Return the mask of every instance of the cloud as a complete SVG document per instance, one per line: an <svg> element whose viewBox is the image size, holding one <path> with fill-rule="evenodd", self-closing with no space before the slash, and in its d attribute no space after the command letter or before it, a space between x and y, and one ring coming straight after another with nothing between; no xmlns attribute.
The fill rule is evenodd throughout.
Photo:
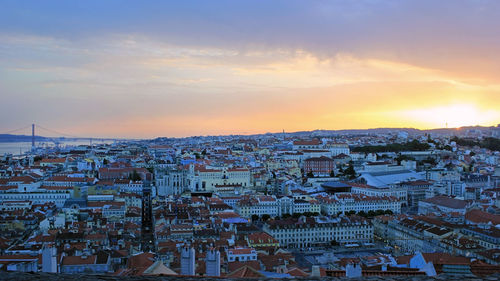
<svg viewBox="0 0 500 281"><path fill-rule="evenodd" d="M88 1L73 4L62 2L19 4L7 1L0 14L0 89L4 101L0 107L0 118L8 118L21 109L28 113L14 120L20 125L41 119L44 124L53 124L54 128L67 128L83 134L134 136L179 135L240 130L252 132L280 130L287 125L286 130L388 126L425 126L414 117L402 121L390 113L459 103L476 103L481 110L498 112L500 62L497 57L500 47L499 20L500 5L495 1L265 1L204 1L196 3L153 3Z"/></svg>

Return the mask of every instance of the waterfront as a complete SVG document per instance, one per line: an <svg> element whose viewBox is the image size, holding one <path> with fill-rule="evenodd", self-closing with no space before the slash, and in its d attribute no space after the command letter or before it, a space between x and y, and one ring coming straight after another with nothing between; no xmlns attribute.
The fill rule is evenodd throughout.
<svg viewBox="0 0 500 281"><path fill-rule="evenodd" d="M19 155L31 150L31 142L0 142L0 155L8 154ZM90 145L90 140L81 139L75 140L70 140L66 139L57 142L58 146L63 148L69 146ZM36 142L36 147L53 147L57 145L53 142ZM112 143L114 141L108 140L93 139L92 142L94 144Z"/></svg>

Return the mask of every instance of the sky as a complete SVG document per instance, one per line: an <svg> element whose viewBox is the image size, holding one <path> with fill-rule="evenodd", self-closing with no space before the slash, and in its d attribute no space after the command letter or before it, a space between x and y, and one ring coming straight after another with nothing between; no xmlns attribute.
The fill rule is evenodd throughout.
<svg viewBox="0 0 500 281"><path fill-rule="evenodd" d="M357 129L387 127L435 128L474 125L490 126L500 124L500 1L420 0L286 1L128 1L124 0L40 1L0 1L0 133L34 123L73 136L149 138L161 136L178 137L198 135L245 134L323 129Z"/></svg>

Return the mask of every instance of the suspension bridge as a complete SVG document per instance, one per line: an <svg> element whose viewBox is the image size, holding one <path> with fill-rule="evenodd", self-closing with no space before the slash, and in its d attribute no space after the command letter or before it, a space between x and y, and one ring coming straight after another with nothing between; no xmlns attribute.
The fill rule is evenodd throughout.
<svg viewBox="0 0 500 281"><path fill-rule="evenodd" d="M19 128L3 132L0 132L0 135L6 135L10 138L9 142L16 142L29 143L31 140L31 151L34 151L37 147L37 143L46 145L44 146L49 146L49 144L54 144L50 146L59 147L63 142L68 141L88 141L88 144L91 145L95 142L117 141L119 139L105 138L100 138L84 136L79 136L71 134L48 128L39 124L34 123ZM19 153L21 157L24 153L21 150ZM37 133L41 131L43 135ZM31 135L31 138L28 137Z"/></svg>

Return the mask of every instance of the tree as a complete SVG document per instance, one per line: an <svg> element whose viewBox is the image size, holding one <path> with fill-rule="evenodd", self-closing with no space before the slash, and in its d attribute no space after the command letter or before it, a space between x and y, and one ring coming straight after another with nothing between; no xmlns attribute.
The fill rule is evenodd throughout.
<svg viewBox="0 0 500 281"><path fill-rule="evenodd" d="M389 209L387 209L387 211L386 209L384 213L388 215L393 215L393 211Z"/></svg>
<svg viewBox="0 0 500 281"><path fill-rule="evenodd" d="M313 216L313 213L311 212L304 212L303 215L307 217L309 217Z"/></svg>
<svg viewBox="0 0 500 281"><path fill-rule="evenodd" d="M251 220L254 222L258 220L259 218L259 216L255 214L254 213L251 217Z"/></svg>
<svg viewBox="0 0 500 281"><path fill-rule="evenodd" d="M105 157L103 160L103 165L107 165L109 162Z"/></svg>
<svg viewBox="0 0 500 281"><path fill-rule="evenodd" d="M340 244L335 240L331 240L330 245L333 246L337 246Z"/></svg>
<svg viewBox="0 0 500 281"><path fill-rule="evenodd" d="M398 165L401 165L401 162L404 160L410 160L415 161L415 158L410 156L404 155L400 155L396 158L394 159L397 160Z"/></svg>
<svg viewBox="0 0 500 281"><path fill-rule="evenodd" d="M349 179L354 179L356 177L356 173L354 169L353 165L349 165L349 167L345 170L344 174L347 176L349 176Z"/></svg>
<svg viewBox="0 0 500 281"><path fill-rule="evenodd" d="M293 213L292 216L294 218L298 218L303 214L299 213Z"/></svg>
<svg viewBox="0 0 500 281"><path fill-rule="evenodd" d="M314 175L312 171L310 171L307 173L307 177L310 178L314 178Z"/></svg>
<svg viewBox="0 0 500 281"><path fill-rule="evenodd" d="M364 211L360 211L359 213L358 211L358 215L364 217L368 216L366 215L368 214Z"/></svg>
<svg viewBox="0 0 500 281"><path fill-rule="evenodd" d="M262 218L262 221L266 221L270 219L271 216L268 214L263 214L261 218Z"/></svg>
<svg viewBox="0 0 500 281"><path fill-rule="evenodd" d="M141 177L137 171L138 170L132 170L134 171L130 174L129 175L129 179L133 181L140 181L142 178Z"/></svg>
<svg viewBox="0 0 500 281"><path fill-rule="evenodd" d="M369 211L368 212L368 217L374 217L376 213L374 212L376 211L371 210Z"/></svg>
<svg viewBox="0 0 500 281"><path fill-rule="evenodd" d="M334 170L331 170L330 173L330 177L335 177L335 174Z"/></svg>
<svg viewBox="0 0 500 281"><path fill-rule="evenodd" d="M342 165L340 165L339 169L339 173L343 174L344 172L344 171L342 167Z"/></svg>

